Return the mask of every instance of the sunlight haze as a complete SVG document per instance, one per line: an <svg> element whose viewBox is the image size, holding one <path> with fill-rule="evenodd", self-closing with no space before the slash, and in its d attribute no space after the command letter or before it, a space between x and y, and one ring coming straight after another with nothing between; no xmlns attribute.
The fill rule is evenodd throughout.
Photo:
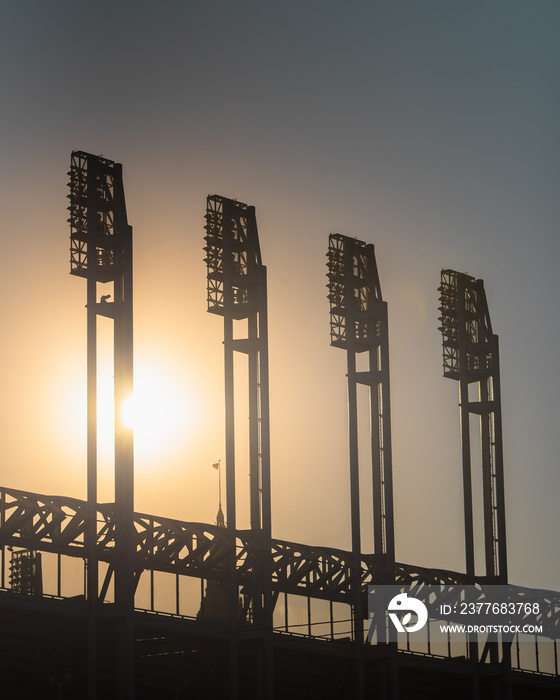
<svg viewBox="0 0 560 700"><path fill-rule="evenodd" d="M558 299L560 294L558 216L560 5L553 1L393 2L80 2L1 2L0 40L2 107L0 235L3 243L0 283L3 324L0 482L6 487L86 498L86 284L69 274L68 173L71 150L84 150L122 163L128 218L134 237L135 466L136 510L189 521L216 522L218 473L211 466L224 458L223 320L206 312L206 272L203 247L206 195L216 193L255 206L263 261L268 271L272 498L273 537L349 549L350 533L345 353L330 346L325 257L329 233L338 232L374 244L383 294L389 308L394 487L397 561L462 571L464 567L458 387L442 376L437 290L441 268L449 267L484 280L494 331L500 336L509 570L512 584L559 588L558 548L560 475L558 449L560 397ZM248 528L245 375L240 362L237 371L239 526ZM112 500L111 376L104 376L100 464L100 500ZM100 374L106 373L111 350L100 352ZM370 504L364 458L363 508ZM371 536L364 531L364 551L371 551Z"/></svg>

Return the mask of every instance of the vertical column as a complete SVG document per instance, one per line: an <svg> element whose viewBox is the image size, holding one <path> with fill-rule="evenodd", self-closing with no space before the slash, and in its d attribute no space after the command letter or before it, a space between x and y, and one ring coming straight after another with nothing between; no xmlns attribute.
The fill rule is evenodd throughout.
<svg viewBox="0 0 560 700"><path fill-rule="evenodd" d="M472 488L469 398L469 379L467 355L467 344L468 340L467 325L466 292L465 280L461 275L457 281L457 296L459 301L457 313L459 335L458 339L459 357L459 393L463 482L464 518L466 571L470 582L474 584L475 567L473 511Z"/></svg>
<svg viewBox="0 0 560 700"><path fill-rule="evenodd" d="M375 553L387 555L387 567L394 566L394 542L392 488L392 460L390 416L389 361L387 306L382 297L373 246L339 234L332 234L329 238L328 266L331 338L331 345L346 350L348 373L348 403L352 550L359 555L361 550L361 524L359 486L358 423L357 385L368 386L370 402L370 430L373 500L372 527ZM360 353L365 353L369 363L368 369L357 371L357 358Z"/></svg>
<svg viewBox="0 0 560 700"><path fill-rule="evenodd" d="M86 283L87 287L87 506L88 518L87 529L85 533L87 577L87 597L89 610L88 625L88 699L93 700L97 699L97 621L98 587L97 532L97 350L97 258L96 254L98 229L96 192L97 186L97 162L94 156L88 155L86 160L87 168L87 250L94 252L88 256L87 275Z"/></svg>
<svg viewBox="0 0 560 700"><path fill-rule="evenodd" d="M123 423L122 404L132 395L133 382L132 229L128 226L122 178L122 166L104 158L77 151L72 153L70 174L71 274L87 279L87 389L88 393L87 468L87 483L88 521L86 525L85 544L87 555L87 594L89 606L88 639L88 698L97 698L97 642L99 595L97 545L97 315L112 319L114 326L115 475L115 559L109 570L115 570L115 601L120 610L119 651L117 674L117 696L129 700L134 697L134 549L133 438L132 428ZM97 301L97 283L113 283L113 301L109 302L110 295L103 295L101 302ZM110 580L107 576L102 592L106 591Z"/></svg>
<svg viewBox="0 0 560 700"><path fill-rule="evenodd" d="M443 270L439 289L443 344L443 376L456 380L459 384L465 539L466 574L471 583L475 583L476 569L475 533L473 514L474 498L472 480L470 416L479 415L482 482L484 565L486 577L498 584L507 584L507 570L503 468L498 340L492 329L483 282L467 275L450 270ZM469 654L473 668L473 693L478 692L479 658L479 642L474 640L469 643ZM511 685L511 663L510 644L502 643L502 665L505 688ZM498 663L498 646L492 645L483 652L481 659L489 652L492 663ZM478 397L470 401L469 384L478 384Z"/></svg>
<svg viewBox="0 0 560 700"><path fill-rule="evenodd" d="M259 361L260 398L261 480L262 527L264 560L263 573L263 594L264 616L264 700L274 700L274 656L273 633L273 611L274 607L272 585L272 574L271 503L270 446L269 391L268 336L267 299L267 273L265 265L260 267L259 274L260 305L259 320L260 354Z"/></svg>
<svg viewBox="0 0 560 700"><path fill-rule="evenodd" d="M233 538L235 544L236 522L235 443L234 386L234 348L233 344L234 336L233 329L234 307L233 270L231 262L233 254L232 250L233 246L231 230L232 224L232 212L229 200L223 200L222 207L222 222L223 260L222 265L223 283L222 290L223 294L224 350L225 404L226 494L226 509L227 527Z"/></svg>
<svg viewBox="0 0 560 700"><path fill-rule="evenodd" d="M353 556L361 560L361 535L359 481L358 430L356 357L356 325L354 295L354 255L353 246L346 245L343 252L344 296L344 301L346 309L346 340L348 391L348 416L351 514L351 543ZM358 632L358 623L355 628Z"/></svg>
<svg viewBox="0 0 560 700"><path fill-rule="evenodd" d="M132 427L123 421L123 405L133 392L133 365L132 252L132 229L127 225L123 232L124 243L122 253L123 275L115 279L114 290L115 301L114 320L114 383L115 405L115 503L118 521L115 572L115 602L122 607L121 682L124 691L122 697L128 700L134 699L134 593L135 589L134 572L135 539L134 520L134 452Z"/></svg>
<svg viewBox="0 0 560 700"><path fill-rule="evenodd" d="M227 563L228 577L228 624L230 632L229 645L229 700L238 700L238 642L236 634L238 613L238 590L236 566L236 544L237 524L236 513L235 434L234 385L234 333L233 329L234 311L233 266L232 207L228 199L222 202L223 276L224 368L225 394L225 439L226 485L226 516L229 551Z"/></svg>
<svg viewBox="0 0 560 700"><path fill-rule="evenodd" d="M381 405L377 407L377 414L372 415L372 419L382 423L381 432L382 442L375 445L377 452L380 456L375 468L382 472L383 483L381 490L384 500L379 510L378 527L382 532L381 540L375 550L376 553L387 555L390 568L391 580L394 576L395 552L393 498L391 421L390 377L389 368L389 347L388 310L386 301L380 301L380 344L379 348L380 376L379 387L375 387L375 392L381 394Z"/></svg>
<svg viewBox="0 0 560 700"><path fill-rule="evenodd" d="M227 526L230 537L231 554L228 577L229 595L229 622L231 631L230 654L230 698L237 698L237 620L239 613L235 549L237 526L236 507L234 393L234 352L246 354L248 365L249 434L249 502L250 528L257 536L264 560L252 592L246 591L245 610L251 609L253 621L263 629L264 655L264 692L266 699L273 696L272 648L272 588L270 486L270 461L266 273L261 259L254 207L216 195L210 195L207 204L205 247L208 285L208 311L223 316L224 330L225 405L226 439L226 490ZM236 321L246 322L246 331L233 335Z"/></svg>
<svg viewBox="0 0 560 700"><path fill-rule="evenodd" d="M498 339L492 330L483 282L452 270L443 270L440 291L441 330L443 338L443 375L459 382L465 533L466 573L473 582L476 574L471 452L470 415L478 415L480 420L480 433L482 480L482 505L484 533L485 574L500 583L507 583L507 565L501 412ZM469 384L478 384L478 400L469 400Z"/></svg>
<svg viewBox="0 0 560 700"><path fill-rule="evenodd" d="M394 577L394 556L389 381L387 308L382 298L373 246L339 234L332 234L329 238L328 266L331 338L331 345L345 349L347 358L350 485L352 557L354 564L353 602L354 638L356 645L356 697L363 697L365 692L363 651L364 637L365 597L361 582L361 527L359 450L358 443L358 384L368 386L370 403L370 437L373 499L372 528L375 553L386 556L386 573ZM357 358L360 353L366 354L369 366L364 370L357 370ZM392 691L396 692L397 675L392 673L390 681ZM390 668L394 670L394 659L390 659Z"/></svg>
<svg viewBox="0 0 560 700"><path fill-rule="evenodd" d="M249 418L249 440L250 515L250 525L252 530L260 530L262 526L261 509L261 463L259 393L260 393L259 360L260 351L259 342L258 314L256 310L249 312L247 319L248 331L247 353L248 357L248 380Z"/></svg>
<svg viewBox="0 0 560 700"><path fill-rule="evenodd" d="M508 584L507 544L506 531L505 488L503 453L503 444L501 398L500 362L499 355L499 340L497 335L493 335L491 340L492 348L492 386L493 396L494 460L497 519L497 535L498 539L497 546L497 575L501 584Z"/></svg>

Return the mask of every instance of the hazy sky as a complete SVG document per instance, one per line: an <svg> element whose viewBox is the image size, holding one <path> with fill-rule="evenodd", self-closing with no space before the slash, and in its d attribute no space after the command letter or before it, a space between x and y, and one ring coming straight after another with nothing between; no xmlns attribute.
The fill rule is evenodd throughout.
<svg viewBox="0 0 560 700"><path fill-rule="evenodd" d="M137 435L137 510L208 523L215 519L217 483L212 463L224 458L222 327L219 319L206 313L203 232L206 194L217 193L256 205L263 259L269 271L273 534L282 539L341 547L350 546L344 353L329 346L325 258L329 232L337 231L375 244L384 297L389 303L397 559L422 565L464 570L459 421L456 383L442 378L437 292L441 267L450 267L484 279L494 329L500 335L510 580L515 584L560 587L557 537L560 530L558 319L560 245L558 237L560 5L556 0L298 2L99 2L0 1L0 163L1 307L2 312L0 442L0 484L16 488L85 498L85 282L69 275L66 173L73 148L100 154L123 163L128 213L135 240L135 347L137 388L148 395L154 429ZM102 451L100 498L111 501L110 466ZM237 481L242 485L248 470L240 453ZM244 429L243 404L237 423Z"/></svg>

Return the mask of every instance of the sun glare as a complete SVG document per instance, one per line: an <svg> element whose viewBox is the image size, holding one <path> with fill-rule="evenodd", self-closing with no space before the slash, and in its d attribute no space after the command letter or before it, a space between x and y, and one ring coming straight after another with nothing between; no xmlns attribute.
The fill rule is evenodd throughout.
<svg viewBox="0 0 560 700"><path fill-rule="evenodd" d="M138 370L135 377L134 395L125 402L123 420L134 429L135 439L135 450L139 457L160 457L176 447L182 437L192 426L193 412L188 396L172 378L161 371L150 371L142 372Z"/></svg>
<svg viewBox="0 0 560 700"><path fill-rule="evenodd" d="M191 399L183 387L169 374L165 374L161 369L149 369L135 368L134 394L128 397L121 407L121 419L125 426L134 430L135 459L137 466L157 458L159 462L179 447L181 441L187 433L193 429L194 412ZM107 455L114 447L114 406L112 377L101 382L101 376L98 386L98 419L99 439L105 446L100 445L102 453Z"/></svg>
<svg viewBox="0 0 560 700"><path fill-rule="evenodd" d="M134 429L136 420L136 416L135 401L134 395L131 395L124 401L121 410L121 416L123 423L125 427L130 429Z"/></svg>

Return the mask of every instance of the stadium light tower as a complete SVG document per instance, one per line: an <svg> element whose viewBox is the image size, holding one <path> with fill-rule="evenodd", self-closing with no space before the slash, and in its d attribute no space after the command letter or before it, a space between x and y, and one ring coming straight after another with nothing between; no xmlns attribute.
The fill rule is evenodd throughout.
<svg viewBox="0 0 560 700"><path fill-rule="evenodd" d="M207 311L224 317L224 337L226 400L226 492L227 524L232 530L236 529L234 419L233 399L234 393L233 352L247 354L249 375L249 427L250 519L251 529L270 531L270 474L267 297L266 268L262 263L254 207L216 195L210 195L207 200L205 248L207 268ZM233 326L236 321L246 321L246 337L234 338Z"/></svg>
<svg viewBox="0 0 560 700"><path fill-rule="evenodd" d="M71 155L70 178L70 274L87 279L87 494L89 521L86 526L87 566L87 596L90 606L89 648L90 652L90 698L95 697L95 688L98 600L97 509L97 316L113 319L114 341L115 458L115 505L117 526L114 561L109 568L108 578L114 570L115 601L122 612L122 635L119 654L118 697L132 699L134 695L134 559L133 430L123 420L123 404L132 395L133 381L132 230L127 221L121 165L107 159L77 150ZM112 286L111 294L100 294L99 284ZM102 591L109 585L106 578Z"/></svg>
<svg viewBox="0 0 560 700"><path fill-rule="evenodd" d="M387 303L383 300L373 245L339 234L330 234L327 257L328 297L330 304L330 325L331 345L346 350L347 360L351 527L353 581L352 586L354 638L358 645L356 669L356 697L365 697L363 666L364 620L366 616L361 583L361 526L358 439L358 385L369 387L371 456L373 503L372 522L374 553L383 557L383 568L389 584L394 581L395 569L390 408L388 325ZM389 662L393 692L397 692L398 684L395 648L389 652ZM363 352L367 359L365 370L358 370L358 356Z"/></svg>
<svg viewBox="0 0 560 700"><path fill-rule="evenodd" d="M373 490L373 525L374 553L387 555L394 563L394 541L389 376L389 359L387 303L383 301L373 245L339 234L331 234L329 238L328 261L328 297L330 304L330 323L331 345L346 350L347 360L352 536L352 551L357 557L361 552L361 529L359 487L357 386L361 384L369 387L370 405L372 476ZM357 370L357 356L364 352L368 359L368 368L362 372Z"/></svg>
<svg viewBox="0 0 560 700"><path fill-rule="evenodd" d="M262 262L254 207L217 195L209 195L207 201L205 247L207 270L207 311L223 317L224 332L226 505L227 530L232 552L228 562L228 616L231 633L230 656L230 698L237 698L237 678L238 658L235 643L235 633L238 622L253 621L263 630L263 652L264 696L267 700L273 696L273 661L272 640L273 616L271 540L270 440L269 415L267 288L266 268ZM263 553L262 564L255 576L253 585L243 590L243 606L239 609L239 588L236 569L236 540L237 534L235 456L234 385L234 352L247 356L249 415L249 485L251 533Z"/></svg>
<svg viewBox="0 0 560 700"><path fill-rule="evenodd" d="M461 425L465 534L466 573L474 581L475 573L475 540L474 533L471 452L470 415L480 416L480 444L481 448L485 562L486 576L501 584L507 583L507 563L500 382L498 336L493 333L483 282L463 273L445 269L441 274L439 317L443 342L443 375L458 382ZM476 385L476 395L469 395L470 385Z"/></svg>

